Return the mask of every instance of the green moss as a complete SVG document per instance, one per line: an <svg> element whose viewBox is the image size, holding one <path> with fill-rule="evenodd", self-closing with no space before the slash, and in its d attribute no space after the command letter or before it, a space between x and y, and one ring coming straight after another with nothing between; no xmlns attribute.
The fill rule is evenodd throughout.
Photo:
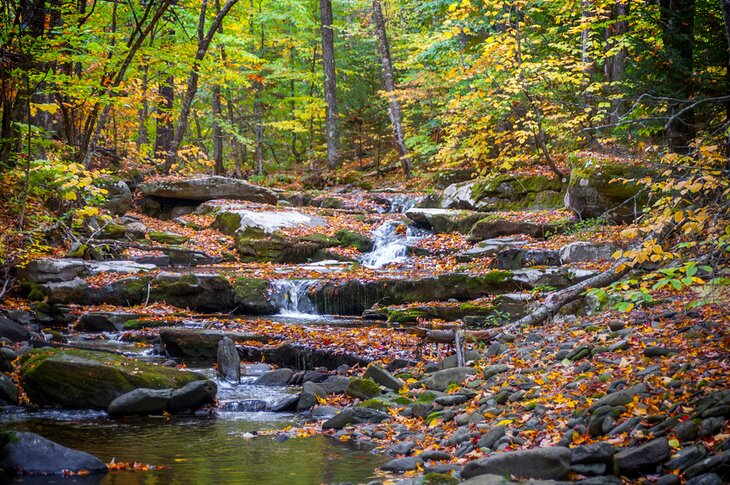
<svg viewBox="0 0 730 485"><path fill-rule="evenodd" d="M189 239L185 236L180 234L170 232L154 231L150 231L148 234L149 239L163 244L181 244L187 241Z"/></svg>
<svg viewBox="0 0 730 485"><path fill-rule="evenodd" d="M359 404L359 407L363 407L378 410L384 410L388 407L384 401L377 399L373 398L365 401Z"/></svg>
<svg viewBox="0 0 730 485"><path fill-rule="evenodd" d="M234 212L222 212L217 215L215 220L212 225L212 227L217 229L224 234L233 235L241 226L241 220L240 215Z"/></svg>
<svg viewBox="0 0 730 485"><path fill-rule="evenodd" d="M103 228L101 232L101 237L109 239L120 239L124 237L126 233L126 229L125 226L111 222L108 222Z"/></svg>
<svg viewBox="0 0 730 485"><path fill-rule="evenodd" d="M494 307L491 305L481 305L475 304L471 302L467 302L460 305L460 309L464 315L490 315L494 311Z"/></svg>
<svg viewBox="0 0 730 485"><path fill-rule="evenodd" d="M349 396L365 400L381 395L382 391L379 385L371 379L367 378L365 379L352 379L349 384L345 392Z"/></svg>
<svg viewBox="0 0 730 485"><path fill-rule="evenodd" d="M448 474L444 473L427 473L423 478L424 485L456 485L461 482L454 477Z"/></svg>
<svg viewBox="0 0 730 485"><path fill-rule="evenodd" d="M123 325L123 330L138 330L146 328L153 328L158 327L171 326L171 322L161 320L143 319L134 319L126 321Z"/></svg>
<svg viewBox="0 0 730 485"><path fill-rule="evenodd" d="M429 404L433 402L436 398L442 395L441 393L437 393L433 391L424 391L418 395L417 403L425 404Z"/></svg>
<svg viewBox="0 0 730 485"><path fill-rule="evenodd" d="M83 258L83 257L85 253L88 248L88 246L84 244L82 244L74 251L70 251L66 253L65 257L68 258Z"/></svg>
<svg viewBox="0 0 730 485"><path fill-rule="evenodd" d="M427 312L422 309L415 308L411 309L404 309L392 308L387 310L387 321L397 323L409 323L416 322L420 318L424 318L429 316Z"/></svg>
<svg viewBox="0 0 730 485"><path fill-rule="evenodd" d="M201 374L159 366L109 353L70 349L45 348L31 350L22 357L20 370L21 384L33 403L44 405L59 405L64 407L79 408L106 409L113 399L136 388L179 388L193 381L204 379Z"/></svg>
<svg viewBox="0 0 730 485"><path fill-rule="evenodd" d="M340 245L338 240L319 233L316 233L303 237L302 240L318 244L322 247L332 247Z"/></svg>
<svg viewBox="0 0 730 485"><path fill-rule="evenodd" d="M368 252L372 250L373 246L372 240L368 237L355 232L346 230L340 230L335 234L335 238L343 247L353 247L357 249L361 252Z"/></svg>
<svg viewBox="0 0 730 485"><path fill-rule="evenodd" d="M25 290L27 291L27 296L30 301L43 301L46 296L45 292L43 288L40 284L32 282L28 282L23 285Z"/></svg>

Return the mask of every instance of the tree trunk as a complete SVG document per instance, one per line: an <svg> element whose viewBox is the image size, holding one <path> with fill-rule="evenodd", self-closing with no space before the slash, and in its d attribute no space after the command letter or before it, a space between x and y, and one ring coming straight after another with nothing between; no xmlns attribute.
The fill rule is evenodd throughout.
<svg viewBox="0 0 730 485"><path fill-rule="evenodd" d="M212 113L213 119L212 123L213 133L213 147L214 173L217 175L223 175L225 172L223 161L223 137L222 128L220 122L222 118L221 99L221 86L217 84L212 87L211 93L212 97ZM215 0L216 14L220 13L220 0ZM223 34L222 21L217 33ZM226 59L221 46L222 60Z"/></svg>
<svg viewBox="0 0 730 485"><path fill-rule="evenodd" d="M159 96L160 100L157 107L156 126L155 153L155 158L160 159L164 159L169 151L174 133L174 129L172 119L172 113L174 98L174 76L168 76L163 83L159 84Z"/></svg>
<svg viewBox="0 0 730 485"><path fill-rule="evenodd" d="M722 0L722 4L724 21L726 39L727 43L726 58L726 80L727 92L730 92L730 0ZM730 169L730 130L728 130L728 137L726 147L726 153L728 160L728 166ZM730 100L726 104L726 123L730 128Z"/></svg>
<svg viewBox="0 0 730 485"><path fill-rule="evenodd" d="M669 150L675 153L685 154L689 153L695 133L694 109L686 109L694 91L693 80L694 28L695 0L660 0L660 9L664 47L668 65L666 73L668 96L671 100L667 102L667 109L669 117L668 129L666 134Z"/></svg>
<svg viewBox="0 0 730 485"><path fill-rule="evenodd" d="M223 19L237 2L239 0L228 0L221 10L218 12L207 32L205 32L205 15L207 7L207 0L203 0L201 8L197 32L198 38L197 49L192 68L188 78L187 85L186 94L182 104L180 113L174 135L169 148L165 162L163 166L163 173L168 174L172 165L177 157L177 152L181 144L188 125L188 120L194 98L197 92L199 76L200 65L206 54L214 36L220 27Z"/></svg>
<svg viewBox="0 0 730 485"><path fill-rule="evenodd" d="M137 151L139 152L142 146L149 143L149 138L146 123L148 117L149 105L147 97L148 85L148 76L149 64L145 64L143 68L142 87L142 105L138 113L139 117L139 124L137 142L136 140Z"/></svg>
<svg viewBox="0 0 730 485"><path fill-rule="evenodd" d="M411 168L410 163L409 153L404 141L404 130L402 122L402 113L400 104L396 97L395 90L395 83L388 39L387 36L385 20L381 7L380 0L373 0L373 17L379 44L380 56L383 73L383 80L388 99L389 108L388 113L391 122L397 148L401 158L401 165L406 175L409 176Z"/></svg>
<svg viewBox="0 0 730 485"><path fill-rule="evenodd" d="M334 39L332 5L331 0L320 0L321 29L322 45L322 60L324 76L324 96L327 107L326 112L327 165L329 169L335 169L341 165L338 150L339 140L338 111L336 95L336 85Z"/></svg>

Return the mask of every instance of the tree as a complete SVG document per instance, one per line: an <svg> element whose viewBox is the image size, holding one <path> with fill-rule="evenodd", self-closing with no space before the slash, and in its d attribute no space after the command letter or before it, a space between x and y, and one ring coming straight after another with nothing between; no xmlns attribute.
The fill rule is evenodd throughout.
<svg viewBox="0 0 730 485"><path fill-rule="evenodd" d="M338 152L339 146L339 128L337 98L337 89L335 67L334 37L332 5L331 0L320 0L322 51L322 61L324 76L324 98L327 106L326 119L327 165L329 169L336 169L341 163Z"/></svg>
<svg viewBox="0 0 730 485"><path fill-rule="evenodd" d="M211 41L220 28L223 20L238 0L228 0L225 4L217 13L206 33L205 28L207 0L202 0L197 30L197 49L191 70L188 77L185 99L183 99L180 113L174 135L170 145L162 171L167 174L177 157L177 152L182 142L188 123L188 119L194 98L197 92L200 66L208 51Z"/></svg>
<svg viewBox="0 0 730 485"><path fill-rule="evenodd" d="M405 144L405 139L402 118L402 113L400 104L396 96L396 90L389 44L386 29L385 19L382 10L380 0L373 0L373 18L378 39L384 86L388 100L388 113L392 126L397 149L401 158L401 164L406 175L410 175L411 165L408 150Z"/></svg>

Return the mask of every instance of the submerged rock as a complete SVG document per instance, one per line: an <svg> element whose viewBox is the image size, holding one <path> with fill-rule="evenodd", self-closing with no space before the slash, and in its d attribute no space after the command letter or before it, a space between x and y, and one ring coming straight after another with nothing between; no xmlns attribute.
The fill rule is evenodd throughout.
<svg viewBox="0 0 730 485"><path fill-rule="evenodd" d="M0 434L0 467L7 473L22 475L32 474L37 475L47 475L61 474L67 471L75 473L84 472L95 474L107 472L107 467L101 460L87 453L62 446L39 435L27 432L7 431Z"/></svg>
<svg viewBox="0 0 730 485"><path fill-rule="evenodd" d="M191 382L206 379L200 374L156 365L109 353L70 349L45 348L29 351L22 357L20 371L21 383L31 402L39 405L58 406L74 409L107 409L114 399L137 388L164 389L177 389Z"/></svg>

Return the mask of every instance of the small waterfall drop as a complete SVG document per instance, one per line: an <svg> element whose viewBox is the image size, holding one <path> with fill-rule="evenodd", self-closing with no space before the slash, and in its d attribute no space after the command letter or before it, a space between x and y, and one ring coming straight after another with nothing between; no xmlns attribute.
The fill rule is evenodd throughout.
<svg viewBox="0 0 730 485"><path fill-rule="evenodd" d="M272 281L272 302L276 305L279 310L279 315L291 317L306 318L314 318L317 314L316 307L309 296L309 291L312 286L317 283L317 280L308 280L283 279Z"/></svg>
<svg viewBox="0 0 730 485"><path fill-rule="evenodd" d="M372 232L372 237L374 241L374 247L372 251L364 255L360 261L363 266L376 269L392 263L398 263L403 262L407 259L408 253L408 246L423 237L423 231L411 227L398 220L391 220L384 223ZM400 228L405 226L405 230Z"/></svg>

